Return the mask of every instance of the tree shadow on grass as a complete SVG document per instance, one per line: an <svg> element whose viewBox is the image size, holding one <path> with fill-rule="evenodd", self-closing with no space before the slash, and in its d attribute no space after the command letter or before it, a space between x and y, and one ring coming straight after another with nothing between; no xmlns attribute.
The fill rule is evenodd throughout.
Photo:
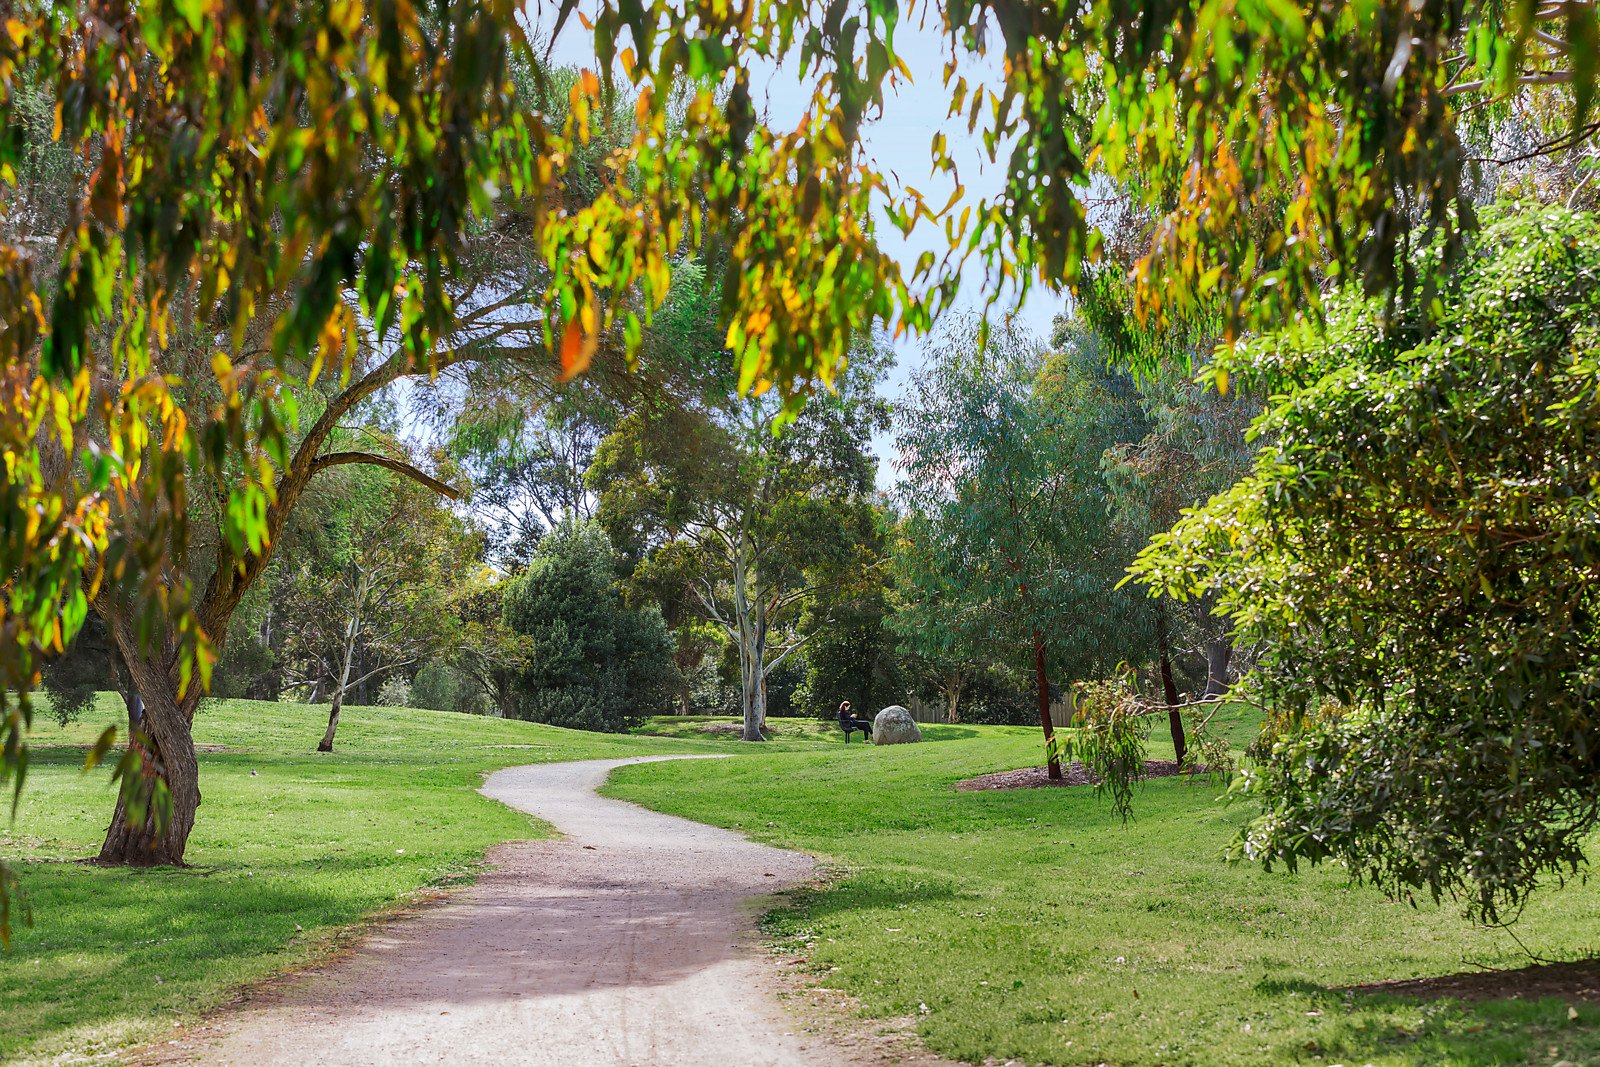
<svg viewBox="0 0 1600 1067"><path fill-rule="evenodd" d="M1325 1036L1294 1051L1356 1063L1382 1056L1416 1064L1450 1063L1476 1067L1551 1060L1585 1063L1600 1053L1600 958L1503 970L1477 970L1445 975L1332 987L1302 980L1265 978L1255 986L1258 992L1276 998L1300 997L1329 1022Z"/></svg>
<svg viewBox="0 0 1600 1067"><path fill-rule="evenodd" d="M280 967L300 938L356 922L377 903L359 894L340 894L338 885L354 871L379 859L321 860L319 872L292 868L247 873L237 868L102 868L74 861L21 862L22 884L32 909L33 925L16 928L12 951L0 964L0 1016L8 1021L0 1040L0 1062L31 1046L49 1048L83 1033L134 1020L150 1021L180 1017L219 994L218 985L260 977Z"/></svg>
<svg viewBox="0 0 1600 1067"><path fill-rule="evenodd" d="M836 872L821 882L804 885L776 895L776 905L763 916L761 925L767 936L787 936L837 915L848 915L875 910L896 910L977 897L963 890L954 882L921 878L885 878L875 875L851 876L845 872Z"/></svg>
<svg viewBox="0 0 1600 1067"><path fill-rule="evenodd" d="M1385 995L1423 1001L1451 998L1467 1001L1522 1000L1555 997L1570 1002L1600 1004L1600 956L1575 961L1538 963L1515 969L1481 969L1448 975L1360 984L1343 991L1359 995Z"/></svg>

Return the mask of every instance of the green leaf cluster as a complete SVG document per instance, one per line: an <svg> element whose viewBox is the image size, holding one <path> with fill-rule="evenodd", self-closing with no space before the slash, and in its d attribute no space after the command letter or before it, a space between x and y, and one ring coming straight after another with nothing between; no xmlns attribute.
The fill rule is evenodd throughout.
<svg viewBox="0 0 1600 1067"><path fill-rule="evenodd" d="M1600 226L1592 215L1538 208L1505 212L1488 226L1432 300L1410 300L1400 315L1347 289L1329 301L1325 323L1300 325L1240 348L1225 367L1276 392L1254 431L1266 445L1249 476L1157 538L1135 566L1146 582L1179 597L1213 594L1240 636L1267 648L1254 681L1259 696L1274 712L1279 737L1243 786L1265 806L1235 844L1235 853L1270 864L1335 861L1395 894L1461 898L1471 913L1493 920L1516 910L1539 883L1577 875L1585 861L1584 837L1600 823L1600 797L1593 785L1600 756L1600 376Z"/></svg>

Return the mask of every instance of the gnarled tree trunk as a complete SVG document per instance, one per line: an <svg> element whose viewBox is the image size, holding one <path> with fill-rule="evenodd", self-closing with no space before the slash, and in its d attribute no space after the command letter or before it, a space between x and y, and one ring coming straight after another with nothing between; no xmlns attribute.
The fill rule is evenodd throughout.
<svg viewBox="0 0 1600 1067"><path fill-rule="evenodd" d="M141 760L139 788L144 796L153 798L162 784L170 799L170 813L163 826L160 814L168 806L148 802L138 819L120 795L97 861L106 864L140 866L181 865L201 799L198 781L198 760L192 737L193 715L199 699L198 679L181 699L178 694L177 652L169 646L156 661L139 654L130 627L112 626L142 708L137 726L130 725L129 744L137 747Z"/></svg>

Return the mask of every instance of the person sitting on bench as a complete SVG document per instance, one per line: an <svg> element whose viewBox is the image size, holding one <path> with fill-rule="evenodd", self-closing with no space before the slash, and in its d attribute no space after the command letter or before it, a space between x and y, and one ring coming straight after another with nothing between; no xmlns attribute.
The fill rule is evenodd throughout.
<svg viewBox="0 0 1600 1067"><path fill-rule="evenodd" d="M858 730L862 732L865 740L870 740L872 727L869 721L855 718L851 710L851 702L847 700L841 703L838 713L838 722L845 735L846 743L849 743L851 731Z"/></svg>

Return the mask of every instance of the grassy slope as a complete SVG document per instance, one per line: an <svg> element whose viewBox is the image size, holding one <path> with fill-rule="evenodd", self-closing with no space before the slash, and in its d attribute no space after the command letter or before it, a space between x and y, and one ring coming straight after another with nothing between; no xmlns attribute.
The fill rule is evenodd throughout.
<svg viewBox="0 0 1600 1067"><path fill-rule="evenodd" d="M1122 827L1088 789L959 794L949 787L955 779L1030 763L1038 754L1037 732L1010 728L942 728L929 734L963 741L880 750L811 747L803 753L760 752L737 760L629 767L615 775L610 794L722 825L740 825L760 839L829 856L847 872L842 881L768 917L772 936L804 945L827 983L858 996L867 1015L919 1015L924 1039L948 1055L1068 1064L1431 1064L1600 1063L1600 1009L1580 1005L1574 1021L1563 1002L1427 1003L1341 991L1352 984L1527 963L1508 934L1471 927L1454 910L1391 904L1329 870L1290 875L1220 864L1219 851L1250 810L1215 802L1217 790L1203 783L1154 781L1137 794L1136 821ZM1593 889L1577 886L1538 898L1518 926L1518 936L1547 957L1572 958L1596 949Z"/></svg>
<svg viewBox="0 0 1600 1067"><path fill-rule="evenodd" d="M224 702L201 710L196 742L227 747L201 756L203 802L185 870L105 870L66 861L94 856L114 799L104 771L81 775L81 750L38 748L15 823L0 822L0 854L23 861L23 885L35 912L35 926L19 930L13 954L0 960L0 1060L72 1050L91 1053L159 1035L164 1027L224 1000L230 989L307 959L335 931L427 888L462 880L490 845L547 832L531 820L475 793L485 772L512 764L705 749L691 742L587 734L527 724L416 710L347 708L335 754L315 754L324 710L294 705ZM38 745L84 743L114 715L104 697L98 711L66 731L47 725L33 737Z"/></svg>

